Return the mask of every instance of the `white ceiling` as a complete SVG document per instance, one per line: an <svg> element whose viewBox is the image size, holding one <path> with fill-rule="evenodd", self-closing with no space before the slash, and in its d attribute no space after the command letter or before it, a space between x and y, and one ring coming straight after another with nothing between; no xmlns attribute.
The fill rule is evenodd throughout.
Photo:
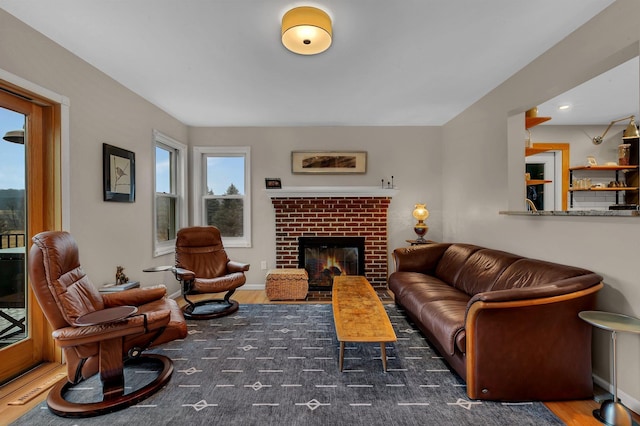
<svg viewBox="0 0 640 426"><path fill-rule="evenodd" d="M607 124L614 120L633 115L639 117L638 109L640 104L639 100L640 92L640 58L636 57L538 106L538 116L551 116L552 120L546 122L545 125L574 125ZM563 110L557 109L563 105L568 105L569 109ZM629 122L620 122L620 126L625 126Z"/></svg>
<svg viewBox="0 0 640 426"><path fill-rule="evenodd" d="M0 0L2 8L186 124L196 126L413 125L443 125L462 111L609 5L614 0L348 0L329 0L305 3L278 0ZM334 40L328 51L316 56L300 56L287 51L280 42L280 18L289 8L301 5L319 6L333 17Z"/></svg>

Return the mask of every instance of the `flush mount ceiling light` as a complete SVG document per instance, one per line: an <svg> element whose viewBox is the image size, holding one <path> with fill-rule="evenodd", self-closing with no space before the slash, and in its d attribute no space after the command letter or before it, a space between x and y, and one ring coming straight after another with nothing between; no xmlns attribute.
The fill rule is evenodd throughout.
<svg viewBox="0 0 640 426"><path fill-rule="evenodd" d="M295 53L303 55L311 55L318 54L328 49L332 42L332 30L331 19L327 13L320 9L313 7L304 6L294 8L285 13L282 19L281 35L283 45L289 50Z"/></svg>

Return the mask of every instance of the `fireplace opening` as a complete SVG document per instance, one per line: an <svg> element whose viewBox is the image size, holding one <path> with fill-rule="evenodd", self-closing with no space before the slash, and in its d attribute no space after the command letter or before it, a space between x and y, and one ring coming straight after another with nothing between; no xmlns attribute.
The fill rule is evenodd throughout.
<svg viewBox="0 0 640 426"><path fill-rule="evenodd" d="M364 275L365 256L364 244L365 246L365 237L300 237L298 247L298 267L306 270L309 277L309 290L318 291L331 291L334 276L345 275Z"/></svg>

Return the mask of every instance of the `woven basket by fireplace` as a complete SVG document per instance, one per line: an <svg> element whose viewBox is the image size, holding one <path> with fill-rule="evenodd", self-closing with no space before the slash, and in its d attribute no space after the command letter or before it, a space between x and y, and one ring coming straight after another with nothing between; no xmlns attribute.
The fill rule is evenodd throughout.
<svg viewBox="0 0 640 426"><path fill-rule="evenodd" d="M270 300L303 300L307 297L308 289L308 275L305 269L271 269L266 276L266 284L265 288L267 297Z"/></svg>

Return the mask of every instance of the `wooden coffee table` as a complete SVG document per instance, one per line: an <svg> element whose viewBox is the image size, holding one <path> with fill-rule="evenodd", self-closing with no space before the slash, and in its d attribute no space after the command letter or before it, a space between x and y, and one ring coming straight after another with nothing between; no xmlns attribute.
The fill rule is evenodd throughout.
<svg viewBox="0 0 640 426"><path fill-rule="evenodd" d="M332 298L333 312L337 338L340 344L339 369L343 372L344 350L345 342L380 342L383 370L387 372L387 361L385 343L390 342L395 342L397 338L387 314L377 294L365 277L361 276L339 276L334 278L332 289Z"/></svg>

